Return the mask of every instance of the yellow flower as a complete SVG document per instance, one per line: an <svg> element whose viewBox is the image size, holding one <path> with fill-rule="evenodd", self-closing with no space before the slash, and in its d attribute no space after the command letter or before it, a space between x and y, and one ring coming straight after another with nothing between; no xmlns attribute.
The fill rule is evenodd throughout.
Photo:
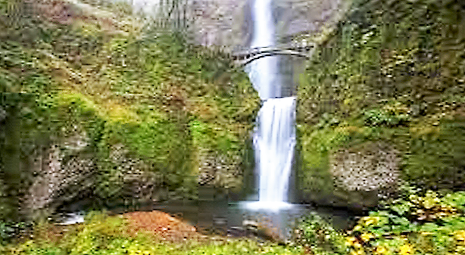
<svg viewBox="0 0 465 255"><path fill-rule="evenodd" d="M376 254L381 254L379 255L384 254L388 251L384 246L383 246L378 246L375 251Z"/></svg>
<svg viewBox="0 0 465 255"><path fill-rule="evenodd" d="M358 225L356 225L353 229L353 231L358 231L362 229L362 226Z"/></svg>
<svg viewBox="0 0 465 255"><path fill-rule="evenodd" d="M346 240L345 244L348 246L352 246L356 241L357 243L357 239L354 237L347 237Z"/></svg>
<svg viewBox="0 0 465 255"><path fill-rule="evenodd" d="M362 219L364 222L364 226L369 226L375 224L377 224L379 221L379 217L363 217Z"/></svg>
<svg viewBox="0 0 465 255"><path fill-rule="evenodd" d="M465 241L465 231L461 230L463 231L458 231L455 236L456 236L456 239L460 241Z"/></svg>
<svg viewBox="0 0 465 255"><path fill-rule="evenodd" d="M362 245L360 243L356 242L355 242L353 246L354 247L358 249L362 247Z"/></svg>
<svg viewBox="0 0 465 255"><path fill-rule="evenodd" d="M406 244L400 247L400 249L399 254L404 255L406 255L413 254L414 250L413 252L413 247L411 245L407 244Z"/></svg>
<svg viewBox="0 0 465 255"><path fill-rule="evenodd" d="M370 219L365 222L365 226L368 226L376 222L375 221L374 219Z"/></svg>
<svg viewBox="0 0 465 255"><path fill-rule="evenodd" d="M430 232L421 232L419 233L423 236L427 236L433 234Z"/></svg>
<svg viewBox="0 0 465 255"><path fill-rule="evenodd" d="M373 238L374 238L374 235L371 233L364 233L361 235L361 239L365 242L367 242Z"/></svg>
<svg viewBox="0 0 465 255"><path fill-rule="evenodd" d="M350 253L350 255L364 255L365 254L364 250L360 249L362 250L356 250L358 251L352 250Z"/></svg>

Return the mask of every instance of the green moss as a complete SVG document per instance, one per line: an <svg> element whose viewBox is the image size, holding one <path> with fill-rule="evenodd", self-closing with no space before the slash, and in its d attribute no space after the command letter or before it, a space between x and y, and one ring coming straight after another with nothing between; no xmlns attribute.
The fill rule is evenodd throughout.
<svg viewBox="0 0 465 255"><path fill-rule="evenodd" d="M43 4L42 8L51 9L50 2L17 0L14 5L4 2L0 3L1 26L5 29L0 32L0 91L5 94L25 92L33 98L22 108L24 119L21 129L24 139L21 145L25 155L31 155L41 146L49 146L77 134L81 135L90 142L83 152L87 158L92 158L98 183L94 189L96 194L106 199L116 199L121 196L122 170L110 157L115 147L122 147L130 161L140 162L144 171L155 173L162 179L157 185L181 197L195 197L196 175L200 166L198 155L201 150L206 150L213 155L227 159L234 156L234 160L225 160L227 164L242 165L235 160L245 154L247 143L260 102L245 73L232 68L228 55L202 47L189 44L181 34L157 30L150 24L146 26L132 16L123 4L99 5L96 1L91 1L97 8L112 12L115 16L110 24L100 13L90 13L70 3L54 2L56 8L63 8L67 13L65 22L47 12L36 13L38 3ZM4 14L11 11L14 15ZM40 146L35 145L40 139Z"/></svg>
<svg viewBox="0 0 465 255"><path fill-rule="evenodd" d="M59 238L55 240L49 234L50 225L42 225L35 228L35 238L17 244L4 247L0 246L0 251L4 254L15 254L19 252L26 255L51 254L68 254L72 255L85 254L107 254L120 255L127 254L134 255L138 254L149 255L160 254L173 255L190 254L194 255L233 254L274 254L302 254L302 250L300 247L282 246L270 243L266 243L260 244L254 241L250 240L239 239L235 240L223 238L215 238L201 242L194 240L186 240L178 242L163 242L157 237L150 234L139 233L136 237L131 237L128 233L128 223L125 219L118 217L108 217L104 214L96 214L94 213L86 218L86 223L81 226L70 229Z"/></svg>
<svg viewBox="0 0 465 255"><path fill-rule="evenodd" d="M127 144L141 157L150 161L160 166L159 168L168 172L175 171L187 171L185 165L191 160L189 155L191 139L189 133L182 129L175 123L167 121L161 121L156 123L144 123L126 137Z"/></svg>
<svg viewBox="0 0 465 255"><path fill-rule="evenodd" d="M298 126L299 142L301 150L300 153L303 158L302 169L299 169L299 186L303 191L316 194L320 193L329 194L333 191L333 180L328 170L329 168L329 155L333 150L337 149L345 143L349 139L349 135L345 130L335 128L315 129L304 125Z"/></svg>
<svg viewBox="0 0 465 255"><path fill-rule="evenodd" d="M465 67L460 54L465 47L464 34L459 31L465 25L463 16L465 9L457 3L449 1L441 2L424 0L404 1L362 0L354 2L344 21L340 23L334 35L320 45L302 77L298 93L299 100L297 122L310 131L300 133L303 158L302 172L312 172L313 167L327 173L327 156L322 148L350 147L363 142L381 140L388 141L403 156L402 167L404 179L433 188L446 187L460 188L461 153L461 129L444 124L447 118L456 118L454 114L462 112L460 104L465 91L462 82L465 72ZM335 139L330 133L315 130L336 130L335 127L346 128L348 138ZM455 142L447 132L457 133ZM424 137L432 133L438 133L438 137ZM320 136L322 141L313 136ZM433 131L439 128L440 132Z"/></svg>
<svg viewBox="0 0 465 255"><path fill-rule="evenodd" d="M93 116L97 114L97 105L93 101L82 94L78 93L73 93L69 94L62 94L58 99L58 106L69 111L69 113L73 112L76 116L81 116L84 118Z"/></svg>
<svg viewBox="0 0 465 255"><path fill-rule="evenodd" d="M465 128L465 122L461 119L456 120L448 120L442 121L439 127L439 133L435 135L423 135L417 136L410 141L410 150L405 156L405 163L403 171L405 178L410 181L417 183L422 186L436 189L447 188L462 188L465 181L463 171L465 164L465 152L464 148Z"/></svg>

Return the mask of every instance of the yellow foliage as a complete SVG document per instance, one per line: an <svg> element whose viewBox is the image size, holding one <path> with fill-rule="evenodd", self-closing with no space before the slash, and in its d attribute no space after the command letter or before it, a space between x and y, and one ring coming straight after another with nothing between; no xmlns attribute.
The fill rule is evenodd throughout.
<svg viewBox="0 0 465 255"><path fill-rule="evenodd" d="M368 217L363 217L360 222L361 222L362 225L366 227L371 225L375 225L379 222L380 218L379 217L375 217L367 216Z"/></svg>
<svg viewBox="0 0 465 255"><path fill-rule="evenodd" d="M388 253L388 249L387 249L383 246L378 246L377 248L376 246L375 253L380 255L382 254L386 254Z"/></svg>
<svg viewBox="0 0 465 255"><path fill-rule="evenodd" d="M100 109L102 110L103 116L108 116L111 121L119 122L124 123L136 122L140 121L140 120L139 116L135 113L127 109L125 106L113 101L111 101L104 103L104 104Z"/></svg>
<svg viewBox="0 0 465 255"><path fill-rule="evenodd" d="M346 243L345 241L346 246L353 246L355 242L356 244L357 240L355 237L349 236L351 237L347 237L346 239Z"/></svg>
<svg viewBox="0 0 465 255"><path fill-rule="evenodd" d="M465 245L465 230L460 230L462 231L457 231L455 234L456 241L457 240L463 242Z"/></svg>
<svg viewBox="0 0 465 255"><path fill-rule="evenodd" d="M399 254L401 255L405 255L414 254L414 250L412 245L408 244L404 244L406 245L402 245L399 249Z"/></svg>
<svg viewBox="0 0 465 255"><path fill-rule="evenodd" d="M365 242L368 242L369 241L375 237L372 233L364 233L361 235L361 239Z"/></svg>
<svg viewBox="0 0 465 255"><path fill-rule="evenodd" d="M365 253L366 252L362 249L358 249L360 250L352 250L350 253L350 255L364 255Z"/></svg>

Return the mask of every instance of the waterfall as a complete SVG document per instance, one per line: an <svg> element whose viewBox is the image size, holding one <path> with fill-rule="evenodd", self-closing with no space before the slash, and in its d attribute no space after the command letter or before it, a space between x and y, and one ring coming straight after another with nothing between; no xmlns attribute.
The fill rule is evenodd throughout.
<svg viewBox="0 0 465 255"><path fill-rule="evenodd" d="M254 87L259 93L261 99L275 98L279 97L281 89L279 79L278 70L278 57L274 56L257 59L248 66L248 70L250 78ZM255 0L252 10L253 22L254 22L253 37L251 44L251 48L273 46L275 43L275 27L273 19L271 4L272 0Z"/></svg>
<svg viewBox="0 0 465 255"><path fill-rule="evenodd" d="M254 134L254 146L256 162L256 171L259 175L259 203L254 203L249 207L275 209L288 205L287 199L295 145L295 113L296 101L295 97L282 97L282 79L279 73L279 57L273 56L258 59L249 64L246 69L254 87L258 92L263 104L257 119L257 127ZM255 0L252 10L254 24L252 48L272 46L276 44L275 39L275 26L272 13L272 0Z"/></svg>
<svg viewBox="0 0 465 255"><path fill-rule="evenodd" d="M258 127L255 134L254 141L254 145L259 173L259 202L286 202L287 196L289 177L291 173L295 142L295 132L294 128L295 110L295 97L288 97L286 98L268 99L263 105L259 113L258 120Z"/></svg>

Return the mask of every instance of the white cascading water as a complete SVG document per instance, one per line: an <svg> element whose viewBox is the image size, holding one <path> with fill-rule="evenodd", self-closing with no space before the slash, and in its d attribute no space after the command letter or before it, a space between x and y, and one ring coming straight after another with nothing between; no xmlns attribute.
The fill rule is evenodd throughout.
<svg viewBox="0 0 465 255"><path fill-rule="evenodd" d="M290 206L287 202L290 175L291 173L295 142L295 105L296 101L295 97L290 97L280 98L282 86L279 71L277 57L264 57L254 61L249 65L247 70L254 87L258 92L260 97L263 101L257 120L257 128L254 135L254 147L256 159L256 165L259 175L259 201L248 205L249 208L261 209L271 209L275 210ZM271 0L255 0L252 11L254 24L254 32L251 47L266 47L275 45L275 25L273 20Z"/></svg>
<svg viewBox="0 0 465 255"><path fill-rule="evenodd" d="M259 93L261 99L275 98L279 96L281 90L278 72L278 57L265 57L253 61L248 67L248 72L254 87ZM251 48L273 46L275 43L275 29L271 6L271 0L255 0L252 9L253 20L254 24L253 37L251 44Z"/></svg>
<svg viewBox="0 0 465 255"><path fill-rule="evenodd" d="M259 179L259 202L286 202L287 200L289 177L291 173L293 154L295 143L295 131L294 127L295 111L295 97L287 97L283 98L269 99L265 101L259 113L258 120L258 127L255 134L254 141L255 152L257 159L257 165L260 174Z"/></svg>

